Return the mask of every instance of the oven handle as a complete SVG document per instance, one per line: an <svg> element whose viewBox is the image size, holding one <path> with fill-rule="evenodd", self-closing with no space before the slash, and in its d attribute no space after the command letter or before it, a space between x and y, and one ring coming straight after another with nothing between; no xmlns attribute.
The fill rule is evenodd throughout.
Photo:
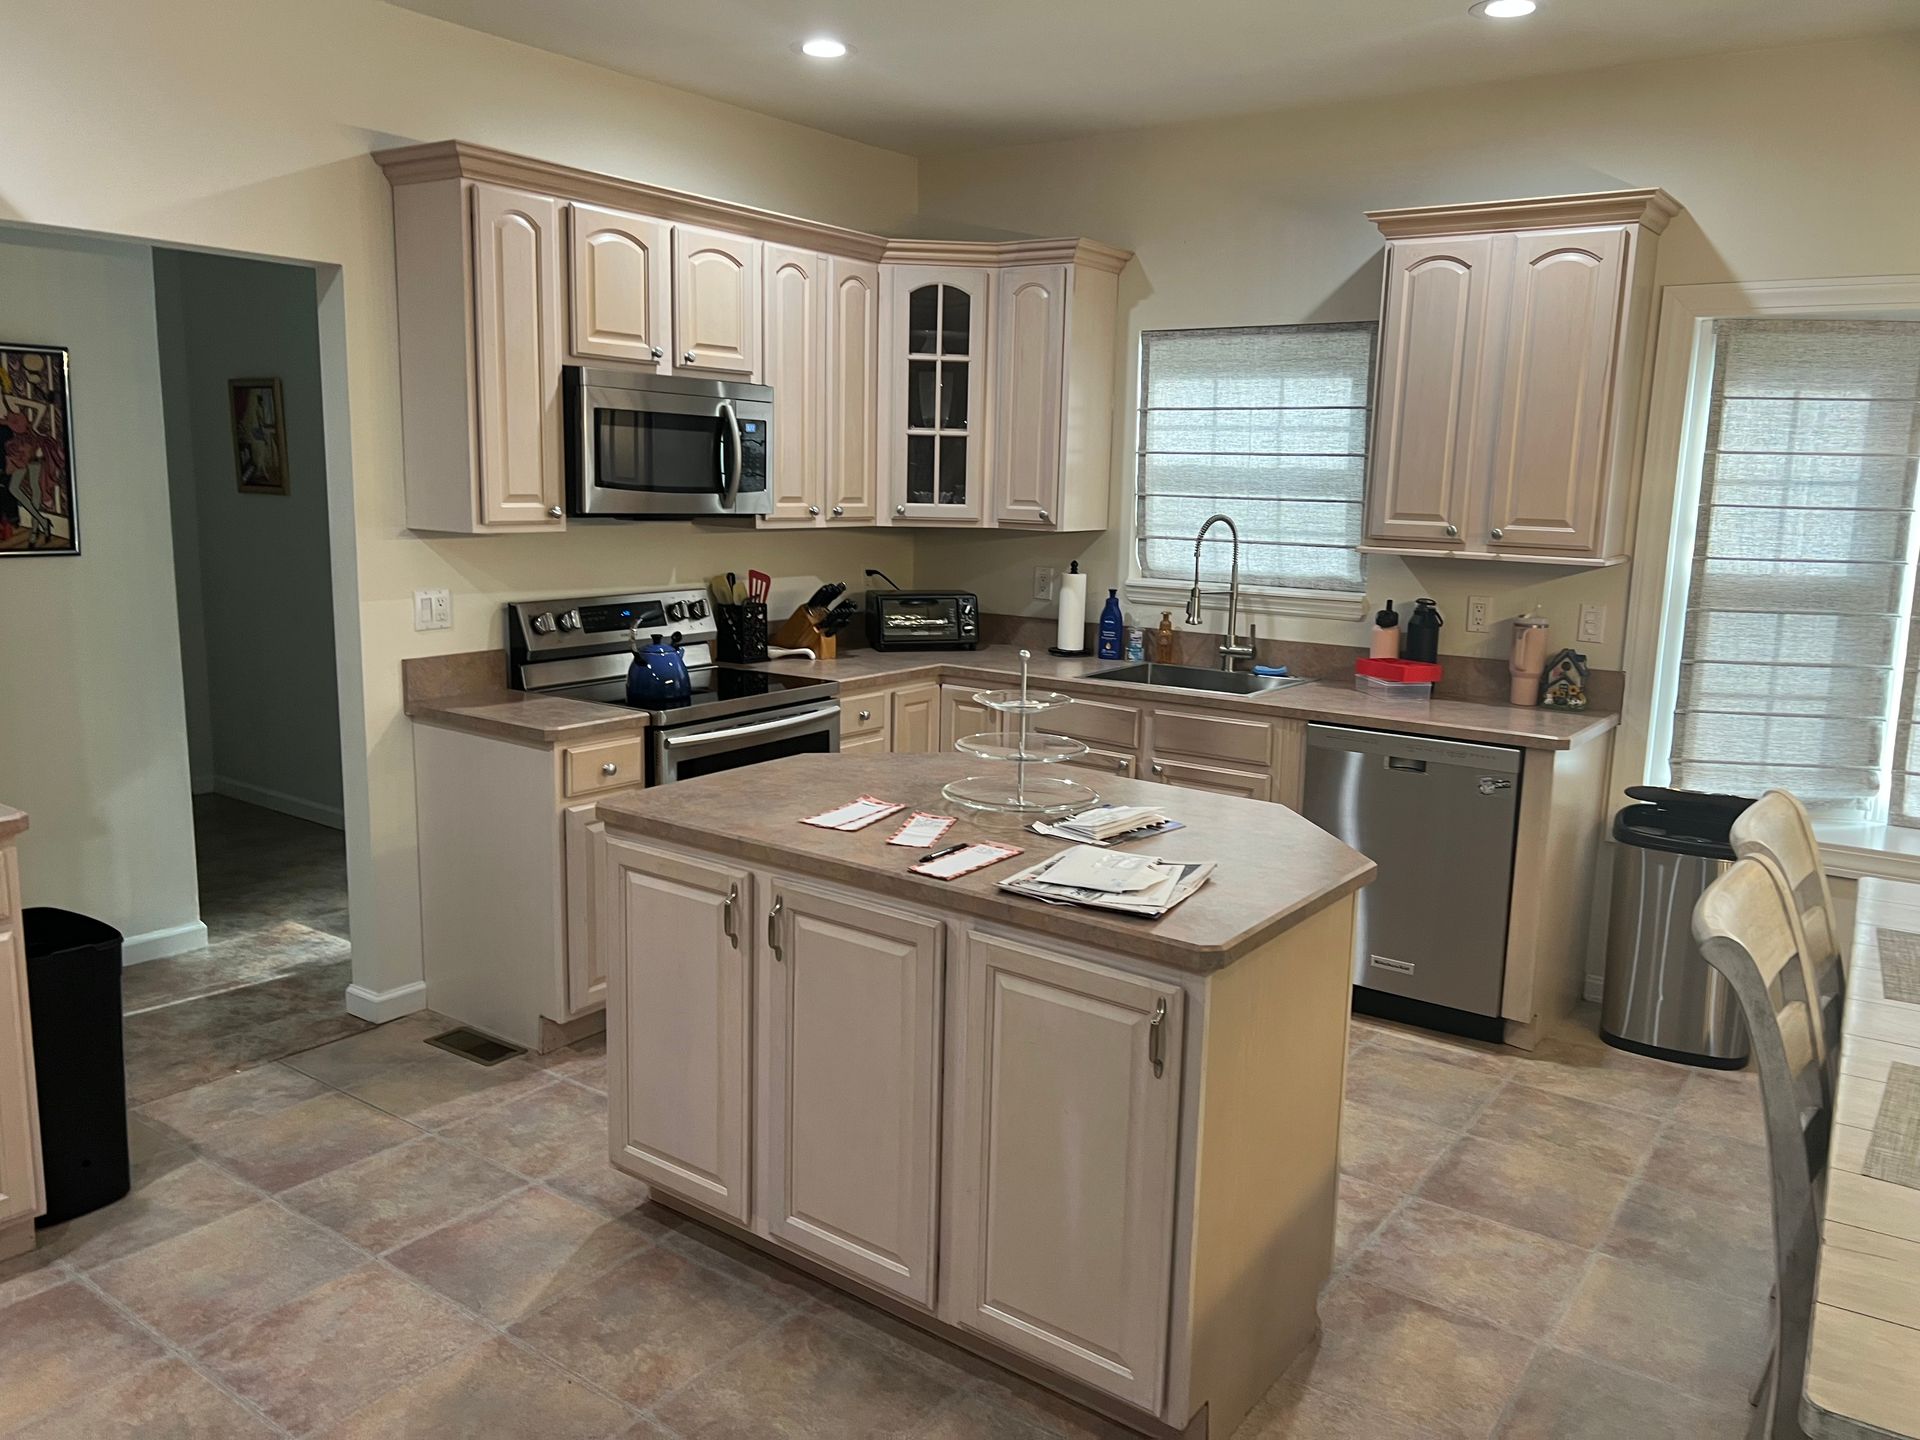
<svg viewBox="0 0 1920 1440"><path fill-rule="evenodd" d="M682 735L667 734L661 737L664 745L670 749L708 744L744 736L777 732L793 728L838 714L839 708L836 704L775 719L719 730L706 730L696 734Z"/></svg>
<svg viewBox="0 0 1920 1440"><path fill-rule="evenodd" d="M727 510L735 509L741 484L744 459L742 436L737 415L731 401L721 401L718 407L718 415L726 423L726 437L731 464L723 469L720 480L721 507Z"/></svg>

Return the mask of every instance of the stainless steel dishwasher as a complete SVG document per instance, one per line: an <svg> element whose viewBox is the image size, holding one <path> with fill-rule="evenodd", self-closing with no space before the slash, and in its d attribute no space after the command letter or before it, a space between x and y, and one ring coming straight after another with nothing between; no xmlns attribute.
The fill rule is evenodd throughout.
<svg viewBox="0 0 1920 1440"><path fill-rule="evenodd" d="M1520 751L1512 748L1313 724L1307 730L1303 814L1376 862L1379 876L1359 894L1353 979L1358 1007L1422 1023L1498 1036L1520 780Z"/></svg>

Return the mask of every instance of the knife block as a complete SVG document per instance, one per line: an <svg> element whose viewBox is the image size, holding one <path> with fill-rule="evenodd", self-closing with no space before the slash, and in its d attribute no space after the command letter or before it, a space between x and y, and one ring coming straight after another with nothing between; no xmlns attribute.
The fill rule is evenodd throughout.
<svg viewBox="0 0 1920 1440"><path fill-rule="evenodd" d="M823 660L835 658L837 653L837 636L824 635L819 628L818 619L804 603L783 624L773 638L773 643L778 646L795 648L804 647L813 649L818 658Z"/></svg>

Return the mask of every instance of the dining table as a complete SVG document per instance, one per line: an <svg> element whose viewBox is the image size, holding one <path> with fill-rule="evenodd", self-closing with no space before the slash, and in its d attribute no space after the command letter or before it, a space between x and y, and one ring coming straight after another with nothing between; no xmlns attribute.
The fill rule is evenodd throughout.
<svg viewBox="0 0 1920 1440"><path fill-rule="evenodd" d="M1920 1437L1920 884L1872 878L1860 880L1848 967L1809 1349L1801 1411L1802 1426L1810 1437Z"/></svg>

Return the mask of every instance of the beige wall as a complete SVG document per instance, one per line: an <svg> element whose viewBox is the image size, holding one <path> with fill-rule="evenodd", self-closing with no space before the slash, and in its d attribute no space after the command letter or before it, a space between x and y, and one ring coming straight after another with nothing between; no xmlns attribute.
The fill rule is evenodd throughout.
<svg viewBox="0 0 1920 1440"><path fill-rule="evenodd" d="M78 910L106 921L125 933L133 959L201 944L178 646L151 259L144 246L0 232L0 339L67 346L71 352L72 456L81 551L77 557L0 556L0 589L7 620L0 628L0 798L30 813L31 828L20 847L26 902Z"/></svg>
<svg viewBox="0 0 1920 1440"><path fill-rule="evenodd" d="M922 232L940 233L956 220L986 232L1081 233L1134 249L1139 259L1122 277L1114 529L1099 537L953 536L922 543L918 573L923 583L974 586L991 609L1042 610L1031 598L1032 567L1079 558L1096 588L1112 584L1122 565L1121 510L1129 499L1139 331L1153 328L1378 318L1381 242L1366 209L1651 185L1665 186L1687 209L1662 238L1657 278L1663 284L1920 271L1920 36L1910 35L1610 69L1496 87L1457 90L928 160L921 165ZM1621 665L1628 567L1590 573L1520 565L1372 557L1367 588L1371 602L1434 595L1448 618L1442 649L1455 653L1505 654L1505 626L1471 637L1462 631L1468 594L1493 596L1498 620L1541 601L1559 643L1572 643L1581 602L1607 606L1607 644L1585 647L1596 666ZM1262 634L1364 644L1362 624L1261 617Z"/></svg>
<svg viewBox="0 0 1920 1440"><path fill-rule="evenodd" d="M904 539L736 537L680 525L584 528L564 535L436 541L404 529L388 187L367 152L395 144L455 137L867 229L895 228L916 209L916 167L911 159L499 41L371 0L251 0L242 8L209 0L75 0L8 29L10 139L0 177L0 218L307 261L321 265L321 343L329 391L328 431L336 601L357 987L376 994L408 985L421 973L410 729L400 711L400 658L499 644L501 603L508 598L696 579L721 568L807 571L856 581L862 565L912 572ZM411 628L411 591L433 585L453 590L455 628L418 635Z"/></svg>

